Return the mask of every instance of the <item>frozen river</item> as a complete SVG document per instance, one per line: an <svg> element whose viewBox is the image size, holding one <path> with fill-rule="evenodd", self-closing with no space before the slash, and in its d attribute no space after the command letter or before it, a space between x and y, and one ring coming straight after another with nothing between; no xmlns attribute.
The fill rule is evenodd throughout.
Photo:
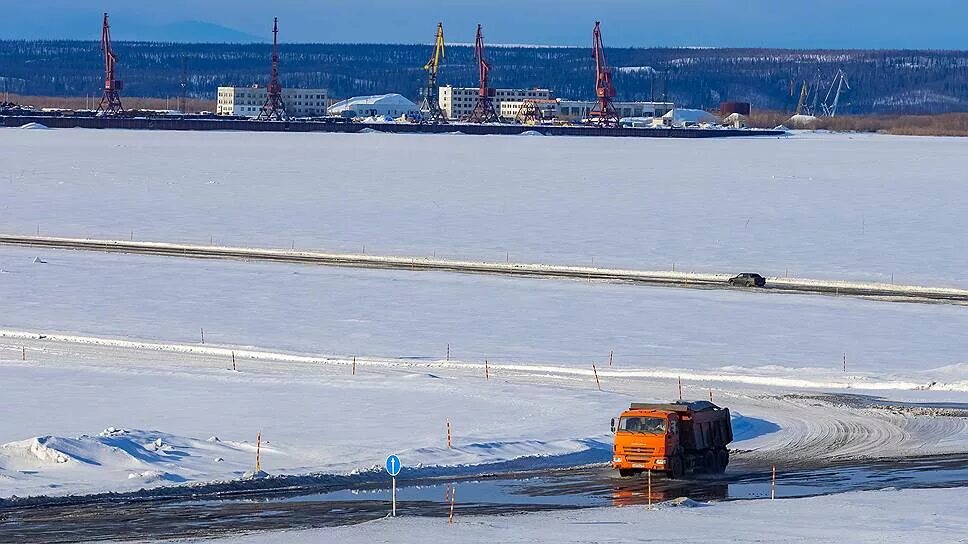
<svg viewBox="0 0 968 544"><path fill-rule="evenodd" d="M964 249L966 195L961 184L968 167L968 141L960 139L816 134L779 138L682 141L651 139L429 135L200 133L0 129L0 232L56 235L289 247L391 254L625 267L643 269L697 271L757 271L767 275L833 278L968 287L968 253Z"/></svg>

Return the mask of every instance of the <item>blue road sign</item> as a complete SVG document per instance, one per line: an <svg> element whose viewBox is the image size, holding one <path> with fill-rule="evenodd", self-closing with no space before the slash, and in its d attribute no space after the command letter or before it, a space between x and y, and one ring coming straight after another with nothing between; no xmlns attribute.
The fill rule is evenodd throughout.
<svg viewBox="0 0 968 544"><path fill-rule="evenodd" d="M394 455L390 455L386 461L386 470L388 474L394 477L398 475L402 469L402 465L398 456Z"/></svg>

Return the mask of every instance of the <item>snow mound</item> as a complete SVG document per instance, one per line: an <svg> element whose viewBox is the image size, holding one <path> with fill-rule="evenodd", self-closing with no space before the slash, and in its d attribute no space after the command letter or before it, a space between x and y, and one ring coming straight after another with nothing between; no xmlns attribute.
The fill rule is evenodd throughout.
<svg viewBox="0 0 968 544"><path fill-rule="evenodd" d="M731 416L734 440L738 442L752 439L781 430L780 426L772 422L763 419L745 416L734 412Z"/></svg>
<svg viewBox="0 0 968 544"><path fill-rule="evenodd" d="M673 124L677 125L688 124L698 124L705 123L714 124L719 122L718 117L704 110L681 108L675 108L661 117L664 119L671 120Z"/></svg>
<svg viewBox="0 0 968 544"><path fill-rule="evenodd" d="M33 130L46 130L50 128L40 123L32 122L23 125L19 127L20 129Z"/></svg>
<svg viewBox="0 0 968 544"><path fill-rule="evenodd" d="M687 497L680 497L675 499L662 503L663 505L672 507L693 508L706 506L706 503L699 502Z"/></svg>
<svg viewBox="0 0 968 544"><path fill-rule="evenodd" d="M520 133L521 136L545 136L541 132L533 130L530 130Z"/></svg>
<svg viewBox="0 0 968 544"><path fill-rule="evenodd" d="M50 489L45 482L82 481L92 484L95 488L121 491L202 481L233 480L242 477L255 461L255 445L244 442L214 441L183 437L155 431L109 427L97 435L82 435L78 437L43 436L0 445L0 493L2 497L16 489L16 494L48 494ZM278 454L280 450L262 447L263 459ZM264 477L251 474L247 477Z"/></svg>
<svg viewBox="0 0 968 544"><path fill-rule="evenodd" d="M7 443L0 446L0 458L6 456L9 458L19 457L24 464L29 464L32 460L34 465L42 465L61 464L71 462L71 458L48 444L53 438L49 436L37 437L22 441Z"/></svg>
<svg viewBox="0 0 968 544"><path fill-rule="evenodd" d="M168 482L173 483L181 483L187 481L184 477L158 470L149 470L141 472L128 474L128 480L135 480L145 484L158 483L164 483Z"/></svg>
<svg viewBox="0 0 968 544"><path fill-rule="evenodd" d="M816 116L799 114L791 116L784 124L785 127L793 129L810 129L816 127L818 120Z"/></svg>
<svg viewBox="0 0 968 544"><path fill-rule="evenodd" d="M357 132L359 134L381 134L384 132L375 129L369 128L364 128Z"/></svg>
<svg viewBox="0 0 968 544"><path fill-rule="evenodd" d="M246 471L242 477L243 480L250 480L265 479L270 475L264 471L260 470L258 471Z"/></svg>

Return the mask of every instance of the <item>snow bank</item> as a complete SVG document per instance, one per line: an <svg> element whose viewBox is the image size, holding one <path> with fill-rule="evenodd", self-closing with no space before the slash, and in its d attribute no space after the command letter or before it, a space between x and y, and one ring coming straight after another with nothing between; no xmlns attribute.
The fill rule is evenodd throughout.
<svg viewBox="0 0 968 544"><path fill-rule="evenodd" d="M0 491L22 495L45 488L54 493L64 485L70 493L79 481L96 489L126 490L199 481L234 479L240 477L248 467L253 466L255 446L244 442L210 441L178 436L157 431L119 429L111 427L96 435L82 435L77 437L45 436L0 445L0 472L7 477L0 485ZM265 452L270 455L277 451L266 447Z"/></svg>
<svg viewBox="0 0 968 544"><path fill-rule="evenodd" d="M792 129L809 129L816 128L819 119L817 117L810 115L798 114L790 117L784 124L785 127Z"/></svg>
<svg viewBox="0 0 968 544"><path fill-rule="evenodd" d="M40 123L32 122L20 126L19 129L34 130L47 130L50 128Z"/></svg>

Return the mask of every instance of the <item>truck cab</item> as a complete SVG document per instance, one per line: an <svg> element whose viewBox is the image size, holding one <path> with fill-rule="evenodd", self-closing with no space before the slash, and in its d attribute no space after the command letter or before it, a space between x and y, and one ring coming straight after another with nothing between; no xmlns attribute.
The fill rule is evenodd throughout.
<svg viewBox="0 0 968 544"><path fill-rule="evenodd" d="M676 479L690 471L717 473L724 471L729 461L726 445L733 440L729 411L706 401L690 402L680 402L668 404L652 404L634 403L616 419L612 420L611 430L615 435L612 465L623 476L631 476L646 471L661 471Z"/></svg>

